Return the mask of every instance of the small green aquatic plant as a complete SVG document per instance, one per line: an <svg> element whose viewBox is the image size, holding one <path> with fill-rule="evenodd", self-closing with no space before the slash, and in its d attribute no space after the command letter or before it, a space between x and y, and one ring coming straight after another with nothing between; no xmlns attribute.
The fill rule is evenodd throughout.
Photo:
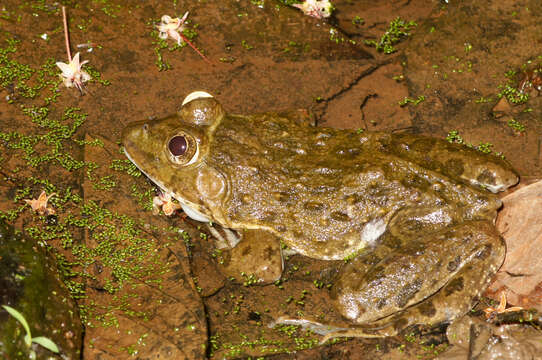
<svg viewBox="0 0 542 360"><path fill-rule="evenodd" d="M18 311L11 307L7 305L1 305L5 310L18 321L22 324L26 332L24 339L26 345L29 349L33 342L55 353L59 353L58 347L53 341L48 338L41 336L36 337L32 338L30 329L28 323L22 314ZM29 358L32 359L36 359L36 354L34 350L30 349Z"/></svg>
<svg viewBox="0 0 542 360"><path fill-rule="evenodd" d="M501 90L497 95L499 98L504 97L512 104L518 105L526 103L529 99L529 94L521 91L515 87L509 84L504 85L498 85Z"/></svg>
<svg viewBox="0 0 542 360"><path fill-rule="evenodd" d="M465 141L459 134L458 130L452 130L446 135L446 140L451 143L455 143L464 145L470 148L473 148L483 153L487 154L491 154L492 150L493 144L489 142L481 142L480 141L478 145L474 145ZM496 153L495 151L494 155L504 158L501 153Z"/></svg>
<svg viewBox="0 0 542 360"><path fill-rule="evenodd" d="M421 95L416 98L418 99L414 99L407 97L406 97L402 100L397 103L402 107L403 107L411 103L414 105L417 105L425 100L425 96Z"/></svg>
<svg viewBox="0 0 542 360"><path fill-rule="evenodd" d="M513 118L512 118L508 120L507 125L511 128L517 133L519 134L524 133L526 129L525 126Z"/></svg>
<svg viewBox="0 0 542 360"><path fill-rule="evenodd" d="M365 44L375 47L377 51L383 52L386 54L390 54L396 51L393 45L397 44L399 42L404 38L410 35L410 29L418 25L413 21L406 21L398 17L391 21L388 29L382 36L378 42L374 40L366 40Z"/></svg>

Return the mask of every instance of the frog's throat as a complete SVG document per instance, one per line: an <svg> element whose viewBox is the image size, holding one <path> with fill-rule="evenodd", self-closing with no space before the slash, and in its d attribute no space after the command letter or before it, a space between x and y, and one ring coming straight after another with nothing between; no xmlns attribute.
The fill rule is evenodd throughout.
<svg viewBox="0 0 542 360"><path fill-rule="evenodd" d="M202 222L207 222L211 221L210 217L197 210L197 205L194 204L179 196L178 194L170 192L161 182L155 179L143 170L138 165L131 157L128 152L124 148L124 152L127 158L147 177L155 184L157 185L164 194L168 194L179 202L183 210L187 216L194 220Z"/></svg>

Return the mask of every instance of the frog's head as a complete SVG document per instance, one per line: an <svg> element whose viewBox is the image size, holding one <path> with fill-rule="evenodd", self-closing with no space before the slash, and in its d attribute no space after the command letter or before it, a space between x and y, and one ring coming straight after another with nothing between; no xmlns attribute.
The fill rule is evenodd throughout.
<svg viewBox="0 0 542 360"><path fill-rule="evenodd" d="M227 192L227 187L225 179L218 171L206 164L205 160L208 153L214 130L224 117L225 113L221 105L210 94L203 92L193 92L185 98L177 115L154 121L141 121L132 123L125 128L122 135L122 141L126 155L137 167L166 193L179 201L187 215L199 221L221 221L220 205Z"/></svg>

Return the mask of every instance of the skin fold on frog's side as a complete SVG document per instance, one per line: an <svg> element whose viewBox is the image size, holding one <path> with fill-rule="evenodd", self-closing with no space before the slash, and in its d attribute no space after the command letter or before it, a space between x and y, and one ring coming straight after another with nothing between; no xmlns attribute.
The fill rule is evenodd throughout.
<svg viewBox="0 0 542 360"><path fill-rule="evenodd" d="M159 120L132 123L124 131L122 140L127 157L166 193L179 201L187 215L197 220L221 225L209 228L221 241L218 246L229 250L224 271L229 274L252 274L264 284L279 279L283 268L280 241L296 253L316 259L331 260L351 259L340 271L332 286L330 296L337 310L352 325L342 328L325 325L304 319L280 319L276 322L305 325L329 338L340 336L374 337L392 335L411 325L449 322L465 314L485 289L504 260L505 246L493 224L501 202L493 193L504 190L518 182L518 176L503 160L444 140L403 133L362 132L307 126L273 113L246 116L226 114L216 99L204 92L194 92L185 99L177 115Z"/></svg>

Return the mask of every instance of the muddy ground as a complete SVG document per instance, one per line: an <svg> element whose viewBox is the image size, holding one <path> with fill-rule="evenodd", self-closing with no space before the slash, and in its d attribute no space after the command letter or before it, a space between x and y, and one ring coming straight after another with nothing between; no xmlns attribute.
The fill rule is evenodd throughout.
<svg viewBox="0 0 542 360"><path fill-rule="evenodd" d="M215 96L228 112L245 114L268 111L291 111L319 126L420 133L474 145L481 150L502 154L518 171L524 183L541 178L542 100L535 88L539 78L542 3L537 0L409 0L395 1L335 0L333 16L325 21L313 18L279 2L267 0L182 1L39 1L7 1L0 5L0 171L0 214L19 230L49 248L51 255L63 260L65 280L79 304L85 327L83 359L160 358L177 359L267 357L275 359L300 359L433 358L448 347L439 330L426 330L424 336L410 333L388 339L339 341L331 345L318 346L319 337L291 326L271 330L268 326L278 315L321 314L320 318L339 321L329 308L325 280L332 266L295 256L288 260L282 283L264 287L234 284L217 272L211 237L195 222L179 217L153 216L149 208L155 190L125 159L119 145L121 131L130 121L167 116L175 112L186 95L195 90L206 90ZM93 79L85 85L84 94L61 83L55 61L66 62L61 5L67 8L72 53L79 51ZM207 58L207 62L188 46L176 47L172 40L160 40L155 26L163 15L180 16L189 11L186 34ZM396 18L415 22L388 55L366 42L379 41ZM34 214L23 200L37 197L42 189L58 194L50 200L56 211L55 220Z"/></svg>

